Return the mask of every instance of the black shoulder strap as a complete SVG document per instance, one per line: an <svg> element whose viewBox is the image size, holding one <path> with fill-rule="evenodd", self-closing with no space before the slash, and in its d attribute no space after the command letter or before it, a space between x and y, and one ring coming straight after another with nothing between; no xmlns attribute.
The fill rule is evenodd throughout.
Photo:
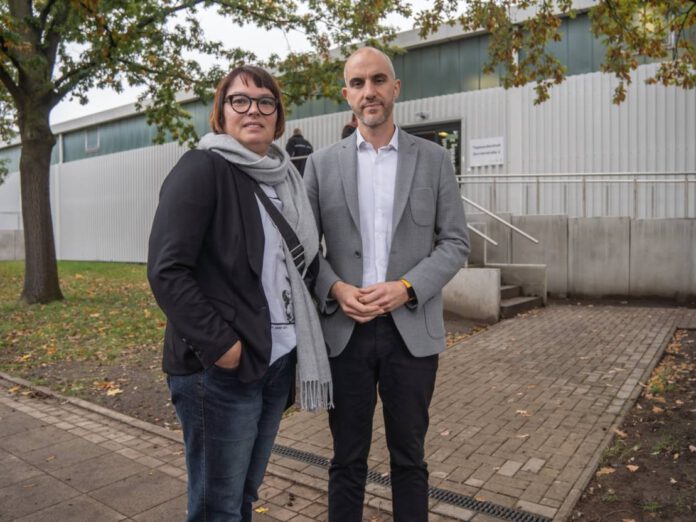
<svg viewBox="0 0 696 522"><path fill-rule="evenodd" d="M298 271L301 275L304 274L305 266L305 262L304 249L297 236L290 225L257 182L252 183L255 193L276 225L288 248Z"/></svg>

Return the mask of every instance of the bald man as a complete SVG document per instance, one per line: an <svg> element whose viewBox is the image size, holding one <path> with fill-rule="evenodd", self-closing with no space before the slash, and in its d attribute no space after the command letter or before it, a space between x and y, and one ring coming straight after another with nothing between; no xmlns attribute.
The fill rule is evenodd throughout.
<svg viewBox="0 0 696 522"><path fill-rule="evenodd" d="M356 132L340 142L309 157L305 172L306 188L325 247L315 290L333 375L335 408L328 415L334 443L334 454L329 473L329 522L361 522L373 419L377 396L381 397L390 463L394 519L398 522L426 522L428 514L428 474L424 456L424 443L429 421L428 410L434 389L439 353L446 349L441 289L465 263L469 250L466 222L452 163L444 148L406 133L395 125L393 111L401 86L390 59L378 49L367 47L355 51L345 63L343 95L358 120Z"/></svg>

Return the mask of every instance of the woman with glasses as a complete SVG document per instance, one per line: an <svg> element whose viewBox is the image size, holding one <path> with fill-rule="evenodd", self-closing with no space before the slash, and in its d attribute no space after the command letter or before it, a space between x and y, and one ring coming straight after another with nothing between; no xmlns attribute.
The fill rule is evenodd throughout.
<svg viewBox="0 0 696 522"><path fill-rule="evenodd" d="M296 360L298 364L302 407L312 410L331 406L331 380L324 340L307 286L317 265L318 235L301 179L284 150L272 142L284 133L284 112L279 85L265 70L254 66L240 66L229 73L217 86L210 122L213 131L202 138L197 150L186 152L164 181L149 241L148 276L155 297L167 317L163 361L172 400L183 429L188 476L188 521L252 521L252 511L295 376ZM289 249L286 242L293 234L299 242ZM291 235L280 223L290 225Z"/></svg>

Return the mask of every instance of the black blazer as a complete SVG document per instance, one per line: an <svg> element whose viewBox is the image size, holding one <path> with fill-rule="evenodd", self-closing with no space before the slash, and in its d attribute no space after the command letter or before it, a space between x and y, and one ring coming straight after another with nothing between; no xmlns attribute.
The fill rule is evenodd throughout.
<svg viewBox="0 0 696 522"><path fill-rule="evenodd" d="M253 187L254 181L216 153L192 149L185 153L163 183L149 241L147 274L154 296L167 317L164 343L163 370L170 375L186 375L209 367L239 339L242 343L242 353L238 376L247 383L262 377L267 369L271 351L270 314L261 281L264 241L263 227Z"/></svg>

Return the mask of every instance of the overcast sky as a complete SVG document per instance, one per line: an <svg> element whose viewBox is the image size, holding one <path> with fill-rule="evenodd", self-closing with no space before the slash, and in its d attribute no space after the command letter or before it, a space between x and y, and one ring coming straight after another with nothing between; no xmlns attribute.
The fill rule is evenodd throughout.
<svg viewBox="0 0 696 522"><path fill-rule="evenodd" d="M262 59L266 58L274 52L282 56L290 51L302 51L309 50L309 46L302 34L295 32L286 33L278 29L270 31L258 29L250 26L230 28L229 24L211 9L199 13L200 20L209 38L222 41L229 47L242 47L252 51ZM55 124L71 120L80 117L135 102L140 89L126 88L123 93L119 94L109 90L91 90L88 96L90 101L87 105L81 105L75 100L66 99L54 108L51 115L51 123ZM391 16L388 22L403 31L413 28L412 21L396 16ZM428 0L410 0L415 11L422 9L432 2Z"/></svg>

